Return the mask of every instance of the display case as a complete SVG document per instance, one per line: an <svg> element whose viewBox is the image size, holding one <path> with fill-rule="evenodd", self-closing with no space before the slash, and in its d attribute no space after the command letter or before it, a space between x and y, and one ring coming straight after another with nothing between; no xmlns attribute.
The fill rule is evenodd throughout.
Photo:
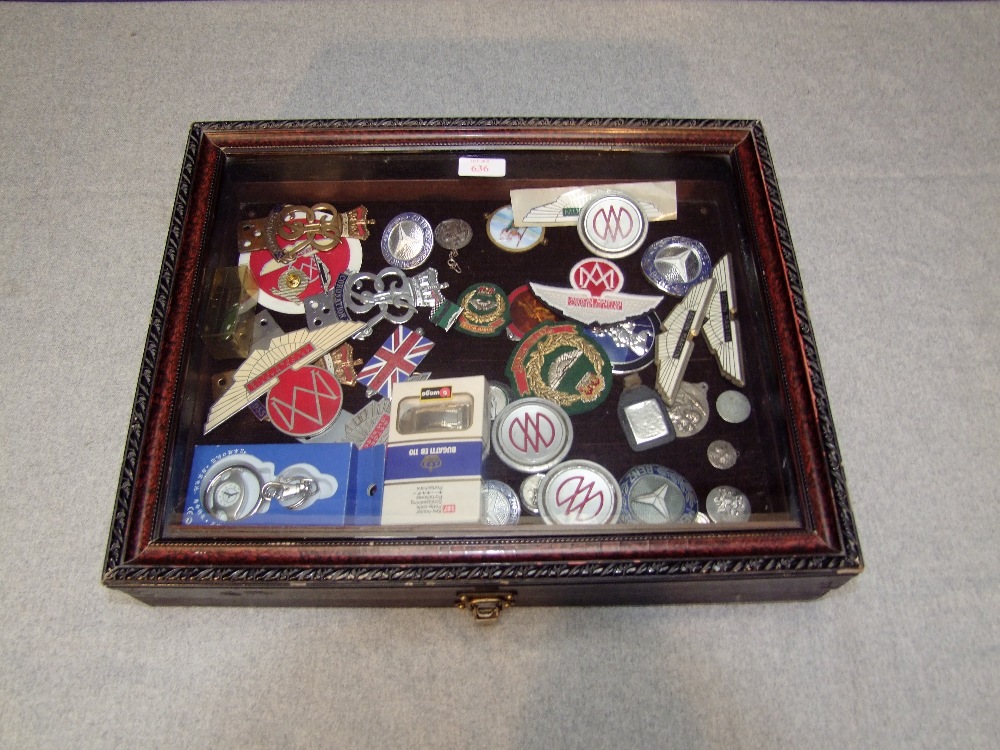
<svg viewBox="0 0 1000 750"><path fill-rule="evenodd" d="M624 604L814 598L861 572L862 560L821 369L763 127L752 121L478 119L197 123L190 130L132 413L102 580L149 603L460 606L486 618L513 604Z"/></svg>

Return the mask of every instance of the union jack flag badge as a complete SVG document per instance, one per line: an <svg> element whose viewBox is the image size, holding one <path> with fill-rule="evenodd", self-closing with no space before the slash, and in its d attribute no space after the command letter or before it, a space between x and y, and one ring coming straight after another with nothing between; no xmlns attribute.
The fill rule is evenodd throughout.
<svg viewBox="0 0 1000 750"><path fill-rule="evenodd" d="M400 324L358 374L357 380L366 385L370 395L377 393L388 399L392 384L408 379L433 346L433 342L421 335L421 331L413 331Z"/></svg>

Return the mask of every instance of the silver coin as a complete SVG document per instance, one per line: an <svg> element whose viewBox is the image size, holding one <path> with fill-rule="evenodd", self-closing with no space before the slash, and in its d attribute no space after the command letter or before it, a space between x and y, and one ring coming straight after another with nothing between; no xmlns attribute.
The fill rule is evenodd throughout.
<svg viewBox="0 0 1000 750"><path fill-rule="evenodd" d="M750 519L751 511L749 498L737 488L729 486L719 486L710 491L706 498L706 508L709 518L716 523L739 523L746 522Z"/></svg>
<svg viewBox="0 0 1000 750"><path fill-rule="evenodd" d="M732 444L724 440L715 440L707 447L707 456L710 463L715 468L724 470L732 468L735 464L739 454Z"/></svg>
<svg viewBox="0 0 1000 750"><path fill-rule="evenodd" d="M573 428L569 417L561 407L550 401L535 397L527 397L512 402L497 415L491 430L493 449L502 462L516 470L527 473L538 473L554 466L568 454L573 440Z"/></svg>
<svg viewBox="0 0 1000 750"><path fill-rule="evenodd" d="M721 418L727 422L736 424L744 421L750 416L751 410L751 405L748 399L741 392L733 390L727 390L720 394L716 401L716 408Z"/></svg>
<svg viewBox="0 0 1000 750"><path fill-rule="evenodd" d="M520 498L523 509L528 513L536 516L540 513L538 505L538 488L544 476L543 474L533 474L526 477L522 482L520 486Z"/></svg>
<svg viewBox="0 0 1000 750"><path fill-rule="evenodd" d="M681 438L693 436L705 428L709 418L710 409L707 397L708 387L706 383L690 383L682 380L675 397L673 405L668 408L668 413L675 430L676 435Z"/></svg>
<svg viewBox="0 0 1000 750"><path fill-rule="evenodd" d="M459 250L468 245L473 235L472 227L466 221L459 219L447 219L438 224L434 231L434 238L441 247L448 250Z"/></svg>
<svg viewBox="0 0 1000 750"><path fill-rule="evenodd" d="M481 486L482 515L485 525L512 525L518 523L520 516L520 502L514 490L504 483L496 480L485 480Z"/></svg>
<svg viewBox="0 0 1000 750"><path fill-rule="evenodd" d="M544 476L538 488L538 503L541 517L545 523L558 525L603 524L613 524L618 520L622 507L622 497L619 485L607 469L593 462L584 460L571 460L557 465Z"/></svg>

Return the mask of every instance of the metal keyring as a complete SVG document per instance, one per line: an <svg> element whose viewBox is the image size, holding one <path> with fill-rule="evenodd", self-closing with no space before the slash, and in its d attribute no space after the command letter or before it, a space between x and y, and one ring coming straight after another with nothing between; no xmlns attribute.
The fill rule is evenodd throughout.
<svg viewBox="0 0 1000 750"><path fill-rule="evenodd" d="M224 522L238 521L257 513L264 501L261 490L264 483L262 475L254 468L247 464L238 463L224 467L207 483L202 494L202 507L215 519ZM218 503L215 492L228 482L238 483L240 495L235 501L225 504ZM248 486L246 475L251 476L256 486ZM231 505L237 505L235 512L230 509ZM252 504L246 501L252 496Z"/></svg>

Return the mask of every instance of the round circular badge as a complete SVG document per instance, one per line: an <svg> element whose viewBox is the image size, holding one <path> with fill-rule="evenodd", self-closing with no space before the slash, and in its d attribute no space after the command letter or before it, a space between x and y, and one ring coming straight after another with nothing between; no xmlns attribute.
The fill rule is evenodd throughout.
<svg viewBox="0 0 1000 750"><path fill-rule="evenodd" d="M595 341L585 334L582 326L572 323L544 323L533 329L521 341L508 363L508 377L518 396L536 396L556 403L570 414L582 413L596 408L606 399L612 384L611 364L603 350Z"/></svg>
<svg viewBox="0 0 1000 750"><path fill-rule="evenodd" d="M506 293L497 285L489 283L478 283L468 288L459 296L458 305L463 310L454 325L455 329L472 336L489 337L500 335L509 321L509 305Z"/></svg>
<svg viewBox="0 0 1000 750"><path fill-rule="evenodd" d="M460 219L448 219L439 223L434 230L434 238L441 247L447 250L459 250L468 245L472 238L473 234L471 226L465 221Z"/></svg>
<svg viewBox="0 0 1000 750"><path fill-rule="evenodd" d="M489 238L494 245L507 252L521 253L530 250L544 242L545 232L544 227L515 227L513 221L513 211L511 205L506 205L487 215L487 233Z"/></svg>
<svg viewBox="0 0 1000 750"><path fill-rule="evenodd" d="M531 329L543 322L554 322L559 318L535 295L530 286L526 284L517 288L508 295L508 300L510 308L510 322L507 329L508 336L515 341L520 340Z"/></svg>
<svg viewBox="0 0 1000 750"><path fill-rule="evenodd" d="M659 240L646 249L641 260L641 268L648 281L659 289L672 296L683 297L691 287L710 277L712 270L712 264L707 251L702 243L687 237L674 236Z"/></svg>
<svg viewBox="0 0 1000 750"><path fill-rule="evenodd" d="M342 402L342 389L333 374L326 369L314 366L305 366L295 370L287 370L280 375L277 384L268 392L266 406L268 416L275 428L287 435L298 438L315 436L329 428L341 410Z"/></svg>
<svg viewBox="0 0 1000 750"><path fill-rule="evenodd" d="M586 460L574 460L558 464L545 475L538 488L538 503L541 517L547 524L564 525L595 524L613 524L618 520L622 506L622 498L619 486L612 475L602 466Z"/></svg>
<svg viewBox="0 0 1000 750"><path fill-rule="evenodd" d="M544 474L531 474L524 479L520 486L520 498L523 510L531 515L538 516L540 512L538 505L538 489L542 479L544 478Z"/></svg>
<svg viewBox="0 0 1000 750"><path fill-rule="evenodd" d="M423 216L412 212L406 212L395 217L388 223L383 232L381 246L383 256L389 264L402 269L413 269L422 264L430 255L434 242L434 234L430 224Z"/></svg>
<svg viewBox="0 0 1000 750"><path fill-rule="evenodd" d="M492 429L492 441L496 455L508 466L521 472L536 472L543 471L559 463L569 452L573 439L572 423L564 410L551 402L540 398L529 397L515 401L507 406L494 421Z"/></svg>
<svg viewBox="0 0 1000 750"><path fill-rule="evenodd" d="M614 374L626 374L639 371L652 364L654 357L654 347L656 336L659 331L660 322L655 313L650 312L643 315L628 319L622 322L603 325L594 325L587 328L587 333L599 343L608 357Z"/></svg>
<svg viewBox="0 0 1000 750"><path fill-rule="evenodd" d="M648 220L643 211L635 201L622 194L605 194L594 198L584 206L581 211L577 226L580 238L589 251L598 256L611 259L626 257L639 249L645 240L648 232Z"/></svg>
<svg viewBox="0 0 1000 750"><path fill-rule="evenodd" d="M631 523L654 524L676 522L690 523L695 521L698 511L698 498L691 484L675 471L662 466L650 464L632 467L620 481L623 498L622 522Z"/></svg>
<svg viewBox="0 0 1000 750"><path fill-rule="evenodd" d="M362 261L361 241L353 238L343 238L335 247L327 251L299 256L287 264L275 260L268 248L240 253L239 265L247 267L258 289L256 298L261 305L276 312L291 314L305 314L304 299L332 289L340 274L357 272L360 268ZM284 241L279 238L277 241L279 245Z"/></svg>
<svg viewBox="0 0 1000 750"><path fill-rule="evenodd" d="M721 418L727 422L736 424L744 421L750 416L751 410L751 404L745 395L738 391L732 390L727 390L720 394L716 401L716 408Z"/></svg>
<svg viewBox="0 0 1000 750"><path fill-rule="evenodd" d="M518 523L520 516L520 502L517 495L512 488L502 482L495 480L484 480L481 487L482 517L486 525L512 525Z"/></svg>
<svg viewBox="0 0 1000 750"><path fill-rule="evenodd" d="M719 486L710 491L706 498L706 510L709 517L714 523L740 523L749 521L751 513L749 498L737 488L729 486Z"/></svg>
<svg viewBox="0 0 1000 750"><path fill-rule="evenodd" d="M262 503L261 491L263 480L259 473L249 465L237 464L225 467L207 483L202 494L202 506L216 520L227 522L238 521L253 515L260 507Z"/></svg>

